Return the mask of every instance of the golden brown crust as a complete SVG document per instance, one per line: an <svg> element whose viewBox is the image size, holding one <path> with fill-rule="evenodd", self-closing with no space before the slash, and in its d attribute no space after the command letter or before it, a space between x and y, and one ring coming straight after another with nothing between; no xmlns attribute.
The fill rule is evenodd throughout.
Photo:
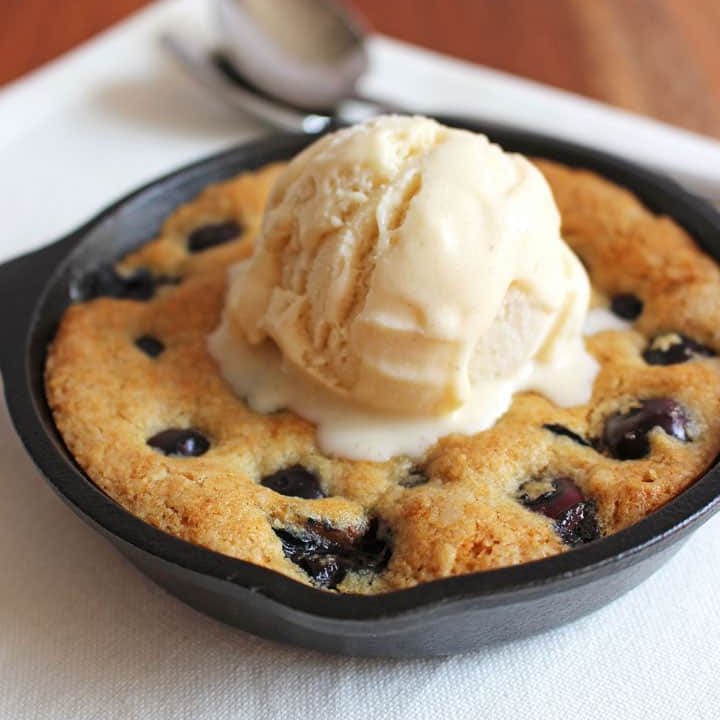
<svg viewBox="0 0 720 720"><path fill-rule="evenodd" d="M46 375L47 393L59 429L78 462L101 488L142 520L184 539L276 570L305 583L309 576L286 557L275 529L301 529L311 520L354 532L367 528L370 517L380 517L392 535L392 553L386 570L378 575L349 572L338 589L366 593L406 587L423 581L543 558L567 549L549 519L518 503L518 487L529 478L569 476L596 505L603 532L615 532L644 517L689 485L720 453L720 360L706 357L670 366L649 366L641 357L650 336L675 330L720 349L720 271L673 221L651 214L629 193L593 174L542 160L537 163L550 182L562 214L564 236L588 266L594 285L607 296L630 291L644 300L644 310L631 331L603 331L587 341L602 366L589 405L565 410L532 393L517 394L510 409L492 429L472 437L455 436L442 439L428 454L419 470L405 457L381 464L329 458L315 448L312 425L289 413L264 416L249 411L224 382L206 349L206 336L216 327L223 304L226 265L249 254L278 165L210 187L194 201L178 209L166 222L158 238L121 261L122 270L140 267L184 279L178 286L165 286L149 302L102 298L70 307L49 352ZM542 427L549 423L564 425L584 438L598 438L607 415L648 397L671 397L683 404L692 417L692 442L680 442L656 428L651 434L651 454L641 460L616 460ZM318 475L327 497L313 500L284 496L258 484L261 477L298 463ZM168 427L194 427L211 440L211 450L198 458L167 457L146 445L147 438ZM242 238L203 252L188 254L185 239L195 227L233 219L245 228ZM162 340L166 350L153 359L139 351L133 340L147 333ZM423 472L429 482L407 488L408 475Z"/></svg>

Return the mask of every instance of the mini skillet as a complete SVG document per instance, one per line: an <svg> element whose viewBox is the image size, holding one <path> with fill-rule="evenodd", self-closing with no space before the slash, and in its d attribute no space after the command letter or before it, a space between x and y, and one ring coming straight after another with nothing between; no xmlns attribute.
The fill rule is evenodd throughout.
<svg viewBox="0 0 720 720"><path fill-rule="evenodd" d="M720 470L716 464L689 488L653 515L621 532L554 557L518 566L440 580L380 596L341 595L305 586L275 572L195 546L164 533L134 517L98 489L77 466L55 429L42 387L46 348L83 278L103 264L111 262L152 237L167 214L211 183L276 160L288 159L313 140L305 136L279 135L232 149L179 170L144 187L106 209L87 224L49 246L0 266L0 306L6 308L0 357L6 400L15 426L28 451L53 488L77 514L108 539L141 570L174 595L199 610L257 635L319 649L357 655L408 656L447 654L471 650L483 644L529 635L576 619L613 600L645 579L678 550L682 541L720 507ZM439 118L444 123L484 132L505 148L591 169L632 190L652 210L670 215L691 234L706 252L720 262L720 214L670 181L618 158L556 139L457 118Z"/></svg>

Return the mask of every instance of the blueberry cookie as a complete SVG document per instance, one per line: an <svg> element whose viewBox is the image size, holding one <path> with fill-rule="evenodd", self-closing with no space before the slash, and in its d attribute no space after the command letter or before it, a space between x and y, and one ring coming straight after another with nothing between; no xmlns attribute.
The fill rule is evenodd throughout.
<svg viewBox="0 0 720 720"><path fill-rule="evenodd" d="M720 346L720 271L673 220L650 213L632 194L592 173L541 160L536 163L550 182L563 219L563 236L587 266L597 297L628 323L624 329L602 331L586 339L601 367L588 405L561 409L537 393L517 393L509 410L491 429L473 436L446 436L419 462L401 456L380 464L326 456L315 446L313 426L288 411L265 415L250 411L224 381L207 350L207 337L217 326L223 305L228 265L249 255L259 231L265 200L282 166L274 165L207 188L196 200L178 209L165 223L158 237L110 268L99 268L75 286L75 302L66 313L47 356L46 392L57 424L70 451L93 481L126 509L156 527L192 543L275 570L301 582L342 592L379 593L443 577L521 563L553 555L627 527L666 503L695 480L720 452L720 364L714 354Z"/></svg>

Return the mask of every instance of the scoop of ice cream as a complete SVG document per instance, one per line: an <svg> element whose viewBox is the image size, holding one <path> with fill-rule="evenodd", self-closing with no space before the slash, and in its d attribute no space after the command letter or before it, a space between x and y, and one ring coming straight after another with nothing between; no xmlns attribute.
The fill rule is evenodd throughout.
<svg viewBox="0 0 720 720"><path fill-rule="evenodd" d="M232 268L223 320L208 344L226 379L259 412L288 407L317 425L317 440L324 451L361 459L383 460L399 453L419 456L440 437L452 433L473 433L486 429L507 409L516 391L534 388L562 406L587 402L598 366L584 348L581 333L589 301L589 282L582 266L561 238L559 213L544 177L524 157L506 153L483 136L446 127L426 118L381 117L323 137L290 162L271 193L260 239L250 259Z"/></svg>
<svg viewBox="0 0 720 720"><path fill-rule="evenodd" d="M226 316L233 332L253 345L270 338L294 370L337 395L361 406L409 416L432 416L455 411L488 386L503 380L526 382L532 364L566 365L580 349L579 338L589 299L589 284L585 271L560 236L560 219L550 189L540 172L523 156L506 153L482 135L443 126L426 118L389 116L325 136L292 160L271 194L260 240L251 259L236 271L227 299Z"/></svg>

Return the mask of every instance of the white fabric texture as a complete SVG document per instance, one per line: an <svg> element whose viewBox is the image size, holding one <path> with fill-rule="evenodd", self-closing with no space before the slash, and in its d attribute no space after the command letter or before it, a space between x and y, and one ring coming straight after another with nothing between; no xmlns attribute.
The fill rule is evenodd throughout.
<svg viewBox="0 0 720 720"><path fill-rule="evenodd" d="M376 660L324 655L260 640L194 612L151 583L78 518L52 493L25 453L2 406L0 420L0 719L178 718L223 720L231 718L458 718L717 718L720 701L720 615L715 608L720 585L720 519L711 520L691 538L677 556L643 585L594 615L544 635L446 659ZM162 28L182 26L200 31L206 24L207 5L200 0L165 0L56 62L0 92L0 261L44 244L78 224L123 193L161 173L259 133L260 127L233 115L188 82L162 55L155 38ZM456 110L548 131L624 153L692 180L720 198L720 144L523 80L448 59L377 36L371 41L372 67L366 89L419 108Z"/></svg>

